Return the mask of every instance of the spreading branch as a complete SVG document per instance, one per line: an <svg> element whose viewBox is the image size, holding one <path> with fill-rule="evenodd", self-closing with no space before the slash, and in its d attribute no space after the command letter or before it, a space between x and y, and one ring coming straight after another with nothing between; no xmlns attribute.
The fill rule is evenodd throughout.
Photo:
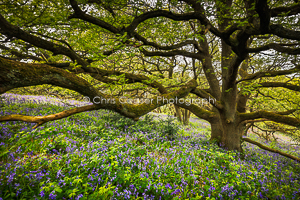
<svg viewBox="0 0 300 200"><path fill-rule="evenodd" d="M192 104L179 103L175 104L175 105L188 110L190 111L198 117L202 119L207 120L209 122L211 122L217 118L216 113L212 112L198 106L199 105Z"/></svg>
<svg viewBox="0 0 300 200"><path fill-rule="evenodd" d="M32 64L13 61L8 60L0 57L0 95L12 89L20 87L32 86L45 84L49 84L69 89L78 92L83 95L91 98L95 96L102 96L103 94L99 93L99 91L90 85L88 82L72 73L66 71L61 69L44 64Z"/></svg>
<svg viewBox="0 0 300 200"><path fill-rule="evenodd" d="M261 85L257 87L280 87L295 91L300 92L300 86L288 83L280 82L262 82L258 84Z"/></svg>
<svg viewBox="0 0 300 200"><path fill-rule="evenodd" d="M277 25L279 24L275 25L270 25L269 33L277 35L279 37L289 39L300 41L300 31L295 31L285 28L281 25Z"/></svg>
<svg viewBox="0 0 300 200"><path fill-rule="evenodd" d="M7 121L21 121L31 123L36 123L36 125L32 128L34 129L43 124L47 122L61 119L79 113L87 111L97 110L97 106L93 104L94 105L89 105L68 110L64 111L58 113L45 116L31 116L15 114L3 116L0 116L0 122Z"/></svg>
<svg viewBox="0 0 300 200"><path fill-rule="evenodd" d="M296 15L299 13L300 13L300 4L296 4L298 5L295 5L287 7L280 7L274 8L270 10L271 16L272 17L282 17Z"/></svg>
<svg viewBox="0 0 300 200"><path fill-rule="evenodd" d="M114 83L118 81L116 80L107 78L107 77L104 76L111 75L116 75L118 76L124 74L125 82L126 83L141 83L149 86L156 89L162 94L166 94L167 92L167 91L164 86L156 81L154 81L147 77L143 75L137 75L128 73L124 73L116 71L111 71L99 69L98 71L101 73L99 73L89 73L92 77L102 82L107 83Z"/></svg>
<svg viewBox="0 0 300 200"><path fill-rule="evenodd" d="M2 49L9 52L13 55L17 57L19 59L30 59L38 61L43 61L43 59L39 57L23 53L20 52L12 49L3 45L0 44L0 49Z"/></svg>
<svg viewBox="0 0 300 200"><path fill-rule="evenodd" d="M264 77L274 77L282 75L292 74L295 73L300 72L300 65L297 65L297 66L291 69L287 70L271 71L258 72L251 74L245 75L244 78L236 82L238 83L244 81L246 81L258 79Z"/></svg>
<svg viewBox="0 0 300 200"><path fill-rule="evenodd" d="M295 112L295 110L292 110L284 112L270 112L262 110L261 111L246 113L240 113L238 114L240 118L240 122L242 122L246 120L250 120L262 118L268 119L268 120L284 124L296 127L300 127L300 119L294 118L295 117L284 116Z"/></svg>
<svg viewBox="0 0 300 200"><path fill-rule="evenodd" d="M218 109L221 110L223 109L223 105L215 99L212 95L205 91L201 89L196 88L194 89L190 92L196 95L201 98L206 98L204 99L208 100L209 103Z"/></svg>
<svg viewBox="0 0 300 200"><path fill-rule="evenodd" d="M180 55L192 58L201 59L204 57L201 54L197 53L193 53L183 50L175 50L163 52L161 51L151 51L153 52L148 51L143 48L142 47L141 52L146 56L152 57L154 56L171 57L173 56Z"/></svg>
<svg viewBox="0 0 300 200"><path fill-rule="evenodd" d="M98 26L103 28L115 34L120 33L121 31L121 29L114 26L102 20L96 18L83 12L79 7L76 1L74 0L70 0L70 3L74 11L74 13L69 16L68 19L78 18Z"/></svg>
<svg viewBox="0 0 300 200"><path fill-rule="evenodd" d="M150 42L145 38L139 34L135 32L134 31L133 35L136 39L144 43L143 44L143 45L147 45L157 48L155 49L164 50L172 50L180 48L187 45L193 45L197 47L198 51L201 51L201 48L196 40L187 40L183 42L173 45L166 46L162 46L154 42Z"/></svg>
<svg viewBox="0 0 300 200"><path fill-rule="evenodd" d="M290 48L284 47L284 43L283 45L281 44L271 43L260 47L254 48L249 48L246 50L250 53L255 53L268 50L271 49L273 49L279 52L288 54L292 55L296 55L300 54L300 48Z"/></svg>
<svg viewBox="0 0 300 200"><path fill-rule="evenodd" d="M0 14L0 29L3 34L9 37L15 37L31 44L37 47L51 51L54 55L56 55L60 54L68 56L72 61L77 61L79 65L86 66L88 65L88 63L82 59L81 60L80 56L70 49L61 45L57 44L54 43L41 38L33 35L27 32L16 26L11 24Z"/></svg>
<svg viewBox="0 0 300 200"><path fill-rule="evenodd" d="M248 138L242 138L242 140L255 145L261 148L262 149L275 153L277 153L283 156L294 160L300 162L300 158L294 156L278 150L270 148L257 142L252 140Z"/></svg>
<svg viewBox="0 0 300 200"><path fill-rule="evenodd" d="M19 115L5 116L1 117L0 121L11 121L12 119L40 123L44 123L48 120L54 120L63 118L82 111L81 109L106 109L115 111L126 117L135 119L163 105L168 104L170 99L179 99L188 95L197 85L196 81L193 79L179 89L173 92L163 94L160 96L155 96L150 104L145 103L137 105L124 102L118 98L111 99L108 95L103 94L93 87L88 82L72 73L61 69L44 64L31 64L18 62L0 58L0 69L2 73L0 75L0 94L15 88L45 84L49 84L73 90L93 100L94 106L81 108L77 110L76 109L53 115L42 118L30 116L23 116ZM97 102L95 102L95 98L97 98ZM105 101L100 100L105 98ZM162 99L168 99L165 101Z"/></svg>

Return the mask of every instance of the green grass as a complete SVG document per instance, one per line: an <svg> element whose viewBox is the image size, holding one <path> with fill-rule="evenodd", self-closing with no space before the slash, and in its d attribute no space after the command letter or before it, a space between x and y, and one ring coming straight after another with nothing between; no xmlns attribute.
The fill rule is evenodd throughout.
<svg viewBox="0 0 300 200"><path fill-rule="evenodd" d="M209 142L210 128L194 122L188 127L181 126L172 119L154 120L153 116L149 115L137 122L124 118L117 114L106 111L92 111L78 114L62 120L50 122L35 130L31 129L32 125L21 122L5 122L0 125L1 140L0 177L0 198L5 199L299 199L299 184L300 164L277 155L256 148L251 145L244 144L245 159L241 160L237 153L226 151ZM39 103L39 104L13 102L8 99L0 110L1 114L28 112L32 115L41 114L45 115L67 109L60 106Z"/></svg>

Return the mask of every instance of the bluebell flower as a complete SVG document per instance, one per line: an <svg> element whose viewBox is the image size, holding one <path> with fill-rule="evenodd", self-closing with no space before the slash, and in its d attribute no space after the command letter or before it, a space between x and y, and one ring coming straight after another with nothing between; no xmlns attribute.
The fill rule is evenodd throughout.
<svg viewBox="0 0 300 200"><path fill-rule="evenodd" d="M40 196L43 197L45 196L45 194L43 190L40 192Z"/></svg>
<svg viewBox="0 0 300 200"><path fill-rule="evenodd" d="M83 197L83 194L81 194L79 195L74 199L78 200Z"/></svg>
<svg viewBox="0 0 300 200"><path fill-rule="evenodd" d="M49 199L51 199L55 200L57 195L53 192L52 191L49 195Z"/></svg>

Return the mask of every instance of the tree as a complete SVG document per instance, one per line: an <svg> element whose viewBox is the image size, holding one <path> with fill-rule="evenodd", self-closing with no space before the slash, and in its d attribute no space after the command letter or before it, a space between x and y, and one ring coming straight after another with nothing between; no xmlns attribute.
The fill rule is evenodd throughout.
<svg viewBox="0 0 300 200"><path fill-rule="evenodd" d="M0 20L2 58L0 58L0 94L14 88L34 85L51 84L76 91L92 99L97 96L109 98L107 94L100 92L79 74L84 74L103 83L116 83L120 76L124 76L125 84L141 84L156 90L156 94L169 99L186 97L189 93L198 98L211 99L209 108L193 104L189 105L180 103L175 105L189 110L198 117L207 120L211 125L211 139L227 149L241 151L242 133L247 123L259 119L263 119L296 127L300 127L300 119L289 115L299 111L299 109L273 111L269 110L254 110L250 113L247 107L254 90L261 87L274 89L278 87L299 92L299 75L300 67L298 55L300 54L299 43L300 38L299 21L300 4L293 1L241 0L209 0L201 1L193 0L171 1L128 1L120 0L106 1L92 0L44 2L36 0L24 3L6 0L1 6L3 11ZM44 117L13 115L0 117L0 121L15 120L34 122L40 125L48 121L62 118L83 111L98 109L110 109L135 119L168 102L163 101L136 105L122 104L118 103L95 104ZM188 60L188 67L183 71L190 80L183 80L186 84L175 83L170 76L176 67L168 65L168 58L173 58L179 63L183 63L184 58ZM125 68L121 67L136 55L148 63L146 65L136 64ZM286 76L292 79L293 83L277 81L273 83L269 77ZM164 64L153 67L154 60L158 60ZM30 61L41 62L43 64L34 64ZM170 89L173 85L177 86L176 90ZM122 58L120 62L114 62L118 58ZM104 69L106 65L113 70ZM277 57L282 58L278 62Z"/></svg>

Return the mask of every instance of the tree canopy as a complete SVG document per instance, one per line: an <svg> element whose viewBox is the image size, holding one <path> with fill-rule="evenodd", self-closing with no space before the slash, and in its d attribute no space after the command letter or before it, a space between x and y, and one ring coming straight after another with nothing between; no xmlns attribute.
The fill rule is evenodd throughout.
<svg viewBox="0 0 300 200"><path fill-rule="evenodd" d="M297 1L237 0L195 0L169 1L79 0L33 1L5 0L0 5L1 10L0 21L0 47L1 51L0 64L0 94L19 87L49 84L72 90L92 99L99 97L107 99L114 97L116 102L99 102L43 117L18 115L0 116L0 121L24 121L34 123L38 126L49 121L63 118L80 112L101 109L113 110L127 117L137 120L141 116L169 102L156 100L165 98L169 99L192 98L213 99L208 106L175 102L177 106L187 109L200 118L208 121L211 125L211 139L230 150L242 150L241 146L242 136L248 124L258 121L270 121L298 128L300 127L299 108L299 101L291 101L298 98L300 87L299 71L300 37L299 22L300 5ZM119 100L122 93L133 97L147 91L154 101L137 104L124 103ZM259 101L270 101L264 92L269 88L274 92L267 95L276 100L278 92L282 93L291 92L288 105L278 97L276 106L258 107Z"/></svg>

